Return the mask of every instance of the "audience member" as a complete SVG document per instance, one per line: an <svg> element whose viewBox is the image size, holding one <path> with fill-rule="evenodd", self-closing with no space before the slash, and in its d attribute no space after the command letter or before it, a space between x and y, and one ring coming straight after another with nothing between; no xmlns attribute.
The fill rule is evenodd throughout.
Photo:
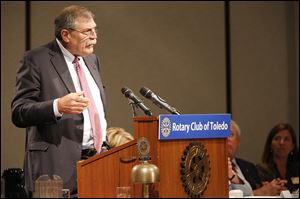
<svg viewBox="0 0 300 199"><path fill-rule="evenodd" d="M126 143L132 140L134 140L134 137L129 133L125 131L125 129L117 127L111 127L107 129L108 142L110 147L116 147Z"/></svg>
<svg viewBox="0 0 300 199"><path fill-rule="evenodd" d="M262 161L257 167L259 172L260 178L264 181L269 181L278 179L282 179L287 180L287 188L292 192L299 189L299 166L298 151L295 131L290 124L284 123L279 123L272 128L268 136L264 147L264 151L262 157Z"/></svg>
<svg viewBox="0 0 300 199"><path fill-rule="evenodd" d="M241 134L241 131L239 127L236 122L232 120L231 123L231 134L228 140L228 157L229 155L228 161L229 185L230 190L239 189L243 191L244 196L259 195L263 196L264 195L270 196L273 195L279 195L281 191L286 189L284 186L285 181L280 181L274 180L270 182L264 182L262 183L257 170L254 164L245 160L236 157L236 154L239 148L241 142L240 138Z"/></svg>

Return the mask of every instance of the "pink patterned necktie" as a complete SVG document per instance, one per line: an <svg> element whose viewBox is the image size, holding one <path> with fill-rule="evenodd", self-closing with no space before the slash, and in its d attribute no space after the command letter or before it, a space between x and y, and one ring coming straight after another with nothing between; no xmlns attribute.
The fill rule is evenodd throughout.
<svg viewBox="0 0 300 199"><path fill-rule="evenodd" d="M99 114L96 107L93 97L86 78L84 72L79 63L79 58L77 57L76 56L74 60L72 63L75 65L77 74L81 85L81 87L84 92L85 97L89 98L91 103L89 107L88 106L88 111L92 127L93 134L94 140L94 144L95 148L99 154L101 151L102 141L102 137L100 125Z"/></svg>

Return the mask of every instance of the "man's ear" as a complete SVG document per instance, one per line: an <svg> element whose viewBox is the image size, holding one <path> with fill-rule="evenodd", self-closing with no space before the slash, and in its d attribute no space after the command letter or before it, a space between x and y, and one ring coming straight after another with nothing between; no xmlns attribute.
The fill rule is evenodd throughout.
<svg viewBox="0 0 300 199"><path fill-rule="evenodd" d="M68 30L64 29L62 29L60 34L61 34L62 41L66 42L64 43L69 43L69 36L70 34Z"/></svg>

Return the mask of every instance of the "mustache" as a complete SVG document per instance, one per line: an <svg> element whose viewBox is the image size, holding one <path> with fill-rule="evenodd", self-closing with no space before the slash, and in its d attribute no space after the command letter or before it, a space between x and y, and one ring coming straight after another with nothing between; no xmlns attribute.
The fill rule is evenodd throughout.
<svg viewBox="0 0 300 199"><path fill-rule="evenodd" d="M97 42L96 38L95 40L91 40L87 42L87 45L95 45Z"/></svg>

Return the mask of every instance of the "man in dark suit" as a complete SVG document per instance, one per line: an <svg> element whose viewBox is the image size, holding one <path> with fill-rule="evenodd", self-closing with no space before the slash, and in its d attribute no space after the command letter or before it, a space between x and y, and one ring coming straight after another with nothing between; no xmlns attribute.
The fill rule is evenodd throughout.
<svg viewBox="0 0 300 199"><path fill-rule="evenodd" d="M34 192L34 182L40 175L59 175L63 180L63 188L70 189L71 194L76 194L77 190L76 164L79 160L87 158L101 152L101 146L106 140L105 98L103 86L100 75L100 64L98 58L93 53L97 38L97 29L93 13L84 7L76 6L69 6L62 10L61 14L55 19L55 40L36 49L26 52L16 76L16 93L12 103L12 121L17 127L26 128L26 138L24 168L25 176L25 188L29 194Z"/></svg>
<svg viewBox="0 0 300 199"><path fill-rule="evenodd" d="M236 122L232 120L231 123L231 134L228 140L228 162L229 186L230 190L239 189L243 191L244 196L259 195L261 196L266 195L266 196L279 195L281 191L286 189L284 185L285 181L276 180L269 182L262 182L259 176L256 166L252 163L242 159L236 158L236 154L239 148L240 144L240 139L241 131L239 127Z"/></svg>

